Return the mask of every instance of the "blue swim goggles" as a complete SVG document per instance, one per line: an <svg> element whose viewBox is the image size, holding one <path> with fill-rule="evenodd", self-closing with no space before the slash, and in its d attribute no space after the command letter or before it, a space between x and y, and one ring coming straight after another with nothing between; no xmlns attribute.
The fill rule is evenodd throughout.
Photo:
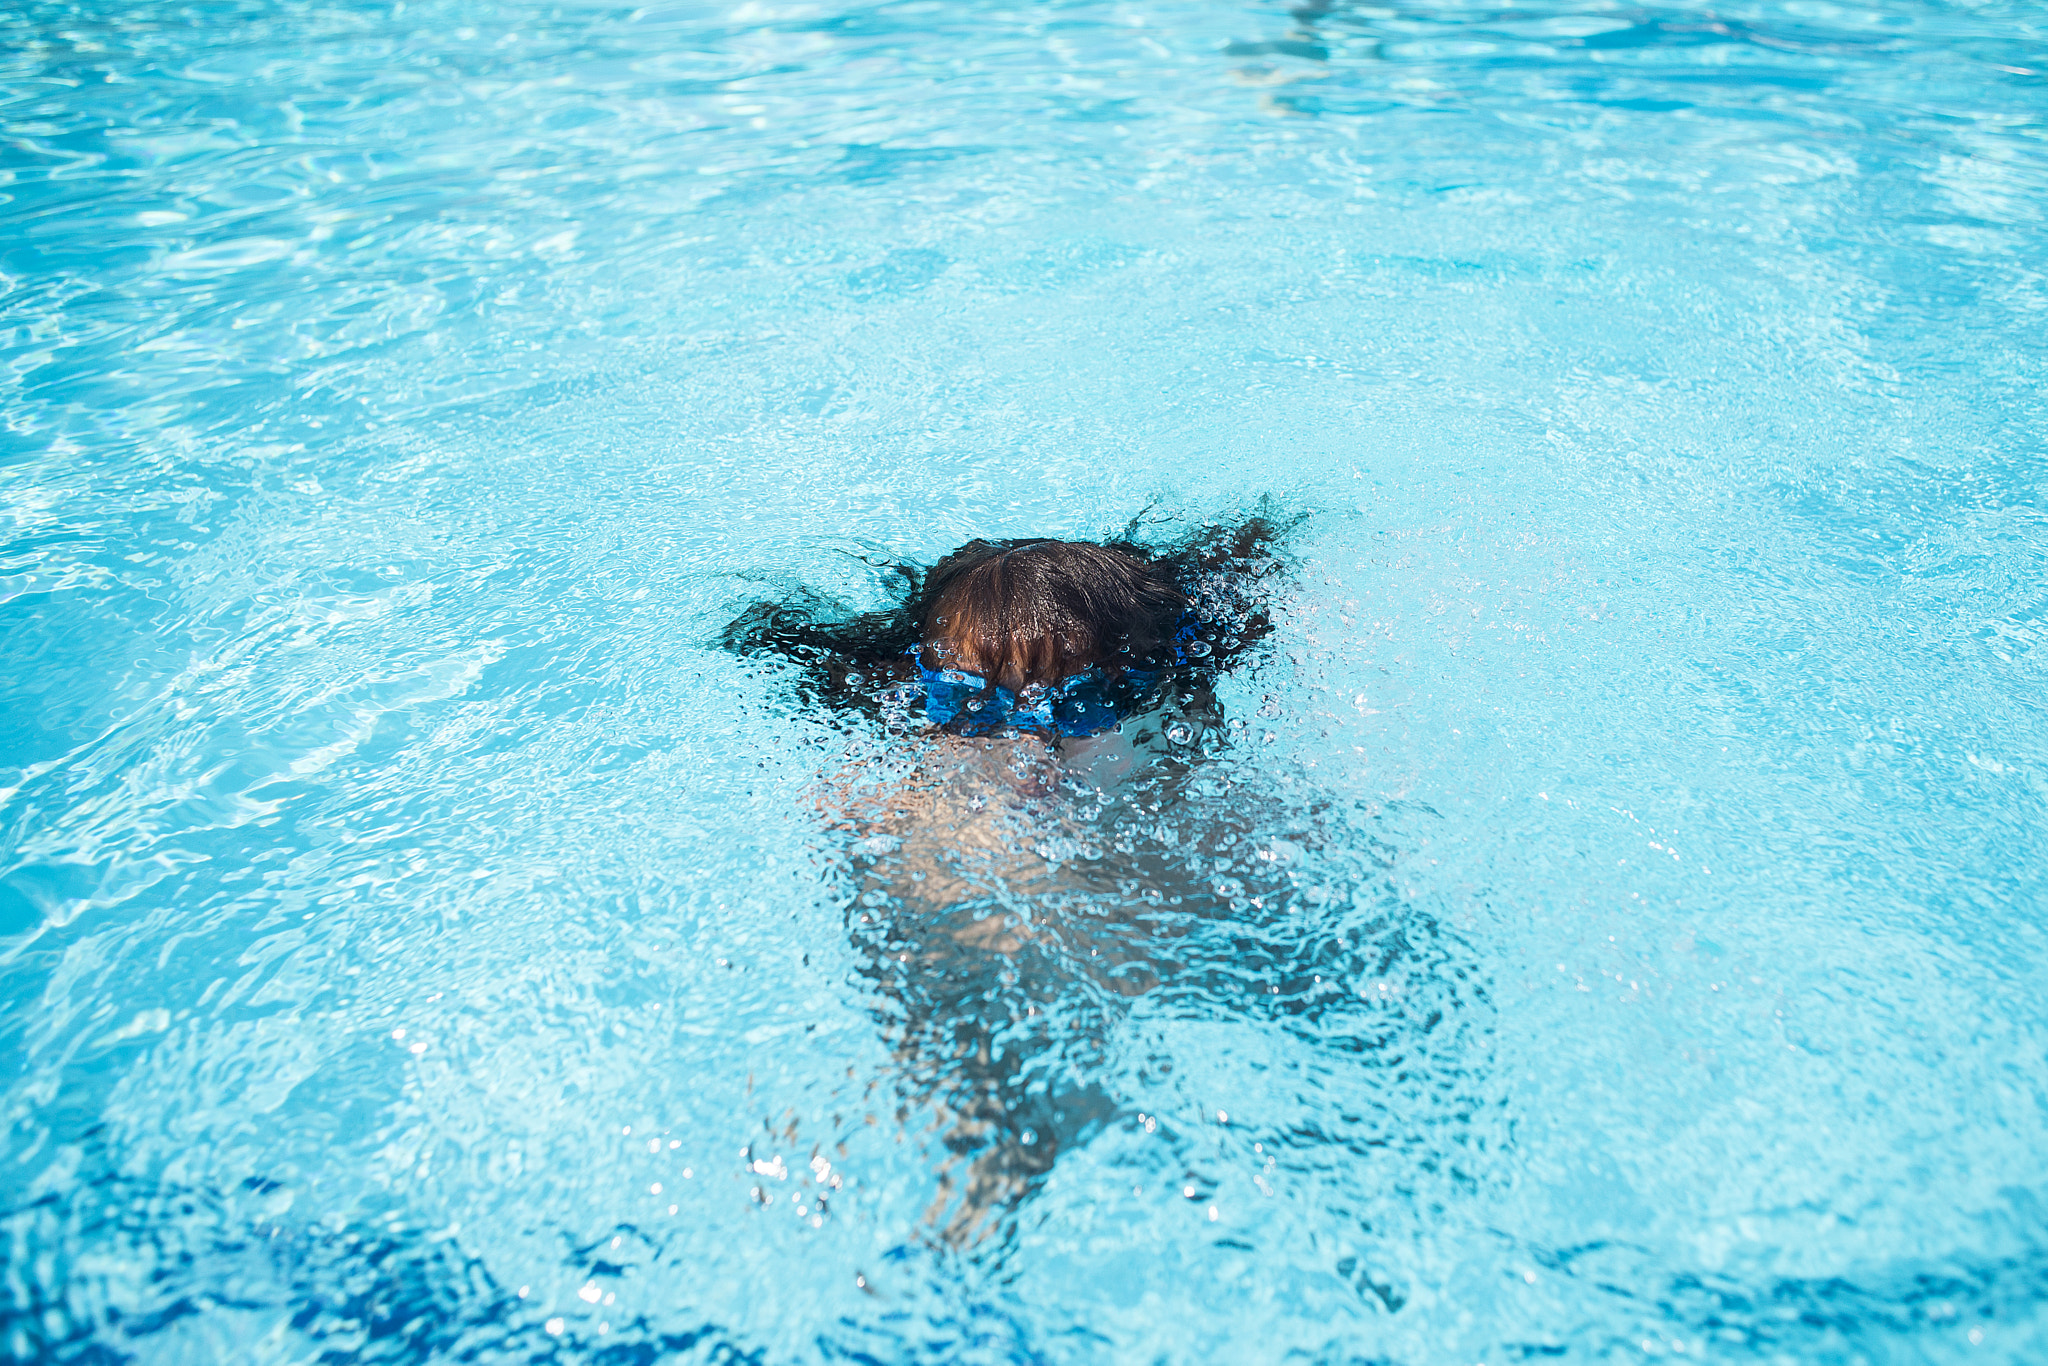
<svg viewBox="0 0 2048 1366"><path fill-rule="evenodd" d="M924 689L926 720L965 735L982 735L1006 727L1071 737L1092 736L1115 728L1125 718L1130 705L1120 706L1110 695L1113 690L1100 669L1073 675L1055 684L1026 688L1021 695L999 685L992 688L984 676L958 669L931 669L917 661ZM1155 688L1162 674L1156 671L1126 669L1113 691L1121 697L1137 698Z"/></svg>
<svg viewBox="0 0 2048 1366"><path fill-rule="evenodd" d="M980 736L1005 727L1076 738L1087 737L1111 730L1140 708L1138 703L1157 688L1166 671L1159 669L1124 668L1113 682L1099 668L1072 675L1054 684L1026 688L1021 695L964 669L926 667L922 646L914 646L907 653L917 666L924 689L926 720L964 735ZM1175 666L1209 652L1191 616L1183 619L1173 640Z"/></svg>

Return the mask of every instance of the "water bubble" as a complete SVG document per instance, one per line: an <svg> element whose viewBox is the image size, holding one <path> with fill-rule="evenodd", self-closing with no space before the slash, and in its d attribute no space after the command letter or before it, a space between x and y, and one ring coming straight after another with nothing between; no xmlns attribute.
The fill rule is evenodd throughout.
<svg viewBox="0 0 2048 1366"><path fill-rule="evenodd" d="M1198 639L1188 643L1184 651L1189 657L1197 659L1206 657L1212 653L1212 648L1210 644Z"/></svg>
<svg viewBox="0 0 2048 1366"><path fill-rule="evenodd" d="M984 703L979 699L972 699L967 702L966 707L970 712L978 712L984 709Z"/></svg>
<svg viewBox="0 0 2048 1366"><path fill-rule="evenodd" d="M1191 742L1195 737L1195 732L1193 727L1184 722L1176 722L1165 729L1166 739L1177 745L1185 745Z"/></svg>

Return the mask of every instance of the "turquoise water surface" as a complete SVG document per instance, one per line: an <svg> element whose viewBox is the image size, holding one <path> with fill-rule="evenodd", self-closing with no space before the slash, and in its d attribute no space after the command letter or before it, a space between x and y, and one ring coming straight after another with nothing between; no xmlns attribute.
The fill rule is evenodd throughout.
<svg viewBox="0 0 2048 1366"><path fill-rule="evenodd" d="M0 13L0 1226L0 1348L18 1362L1729 1362L2040 1363L2048 1338L2048 11L2024 2L1390 5L1107 0L735 4L18 0ZM1222 689L1228 724L1009 808L996 751L948 767L913 736L815 711L770 667L714 648L737 604L803 582L871 604L884 556L927 561L973 536L1102 535L1147 510L1162 539L1271 497L1302 522L1266 653Z"/></svg>

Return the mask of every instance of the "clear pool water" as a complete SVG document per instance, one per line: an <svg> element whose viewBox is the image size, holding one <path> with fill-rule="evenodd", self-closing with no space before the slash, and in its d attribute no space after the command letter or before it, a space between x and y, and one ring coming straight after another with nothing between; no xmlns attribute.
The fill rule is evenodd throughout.
<svg viewBox="0 0 2048 1366"><path fill-rule="evenodd" d="M2048 21L2029 3L1365 5L1113 0L709 4L17 1L0 14L0 518L0 1010L4 1010L4 1351L33 1362L1565 1361L2038 1362L2048 1358L2048 525ZM1097 796L962 813L978 777L805 710L770 672L709 648L736 601L797 581L872 596L860 551L928 558L974 535L1098 534L1150 506L1186 525L1270 494L1310 513L1268 662L1226 688L1230 740L1179 777L1141 755ZM974 857L978 903L907 872Z"/></svg>

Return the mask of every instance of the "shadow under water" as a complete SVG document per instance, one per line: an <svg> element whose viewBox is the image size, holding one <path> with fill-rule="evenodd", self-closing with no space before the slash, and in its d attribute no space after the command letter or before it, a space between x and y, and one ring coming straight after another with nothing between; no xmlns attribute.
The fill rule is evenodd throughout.
<svg viewBox="0 0 2048 1366"><path fill-rule="evenodd" d="M592 1337L586 1324L554 1319L500 1282L477 1252L430 1230L387 1220L311 1221L292 1212L292 1187L256 1177L230 1189L123 1174L103 1165L112 1154L101 1152L98 1171L62 1197L54 1193L0 1213L8 1250L7 1290L0 1301L0 1360L106 1366L135 1361L284 1359L287 1341L319 1361L532 1361L565 1359L762 1361L716 1323L624 1322L610 1345ZM599 1267L592 1248L570 1247L564 1260L586 1271Z"/></svg>
<svg viewBox="0 0 2048 1366"><path fill-rule="evenodd" d="M769 1351L694 1313L623 1320L599 1338L580 1320L557 1326L497 1279L475 1251L425 1229L376 1220L319 1221L287 1208L286 1188L255 1178L229 1190L117 1173L100 1150L73 1189L0 1211L9 1271L0 1298L0 1360L100 1365L143 1360L241 1360L258 1341L324 1362L411 1361L766 1362ZM1682 1334L1711 1344L1717 1360L1844 1359L1885 1344L1955 1333L1963 1323L2023 1323L2048 1302L2048 1247L2000 1258L1938 1256L1876 1268L1859 1278L1737 1277L1675 1269L1644 1250L1604 1243L1564 1249L1520 1249L1581 1289L1577 1311L1553 1339L1507 1345L1521 1359L1626 1354L1646 1333ZM926 1355L881 1327L849 1326L835 1355L888 1352L897 1360ZM565 1247L564 1263L600 1275L614 1239ZM678 1265L674 1250L657 1241L637 1249L648 1265Z"/></svg>

